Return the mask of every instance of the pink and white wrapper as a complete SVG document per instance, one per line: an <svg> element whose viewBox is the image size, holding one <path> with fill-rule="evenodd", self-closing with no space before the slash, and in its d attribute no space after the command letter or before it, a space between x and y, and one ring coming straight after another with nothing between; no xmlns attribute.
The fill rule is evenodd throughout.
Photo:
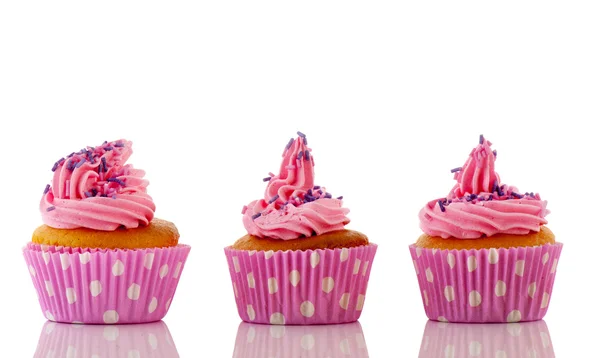
<svg viewBox="0 0 600 358"><path fill-rule="evenodd" d="M243 322L239 325L233 354L233 358L263 357L292 358L320 358L324 357L335 358L344 358L348 357L365 358L369 357L364 335L359 322L335 325L285 326L269 326Z"/></svg>
<svg viewBox="0 0 600 358"><path fill-rule="evenodd" d="M191 247L186 245L179 245L174 247L131 250L105 250L50 246L28 243L23 252L34 285L37 291L42 311L48 320L57 322L97 324L138 323L158 321L165 316L173 298L183 268Z"/></svg>
<svg viewBox="0 0 600 358"><path fill-rule="evenodd" d="M425 327L419 357L424 358L453 357L495 357L499 358L520 357L554 358L555 356L548 328L544 320L532 322L503 324L459 324L428 321Z"/></svg>
<svg viewBox="0 0 600 358"><path fill-rule="evenodd" d="M104 326L56 323L47 321L44 325L41 332L34 358L62 357L125 358L145 357L152 358L167 358L180 357L166 324L161 321L152 323L133 325L116 325Z"/></svg>
<svg viewBox="0 0 600 358"><path fill-rule="evenodd" d="M235 250L229 247L225 249L239 315L244 322L280 325L300 325L329 324L353 322L359 318L363 308L370 273L377 246L372 244L350 248L321 250L255 251Z"/></svg>
<svg viewBox="0 0 600 358"><path fill-rule="evenodd" d="M551 296L558 262L562 247L561 242L551 245L503 249L457 250L446 250L424 249L411 245L410 250L417 275L426 315L430 319L439 321L480 323L489 322L508 322L533 321L542 319L547 311Z"/></svg>

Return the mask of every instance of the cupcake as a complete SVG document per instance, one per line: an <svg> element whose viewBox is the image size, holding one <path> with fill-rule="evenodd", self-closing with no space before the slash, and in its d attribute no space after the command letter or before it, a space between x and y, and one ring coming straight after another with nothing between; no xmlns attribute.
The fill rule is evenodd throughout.
<svg viewBox="0 0 600 358"><path fill-rule="evenodd" d="M119 140L94 147L88 147L59 160L52 166L53 176L52 183L46 186L40 204L43 224L34 231L32 240L23 251L44 314L50 321L101 324L153 322L162 319L168 310L190 249L189 245L178 245L179 234L175 225L168 221L154 218L155 204L147 192L148 181L144 179L145 172L126 163L132 152L132 142Z"/></svg>
<svg viewBox="0 0 600 358"><path fill-rule="evenodd" d="M370 272L377 245L370 243L365 234L344 228L350 221L347 216L349 210L343 207L342 197L334 198L325 188L314 183L314 159L304 134L298 132L298 138L290 139L283 153L283 158L278 175L271 174L263 179L267 184L264 198L253 201L242 209L243 221L247 234L225 249L239 315L243 321L267 324L307 325L314 324L329 324L357 321L362 311Z"/></svg>
<svg viewBox="0 0 600 358"><path fill-rule="evenodd" d="M547 312L562 244L555 241L554 233L546 226L547 202L540 199L539 193L529 192L522 193L515 187L502 183L495 169L496 151L491 149L491 143L481 136L479 142L463 166L451 170L457 182L448 196L428 202L419 214L420 226L424 233L410 248L426 313L431 320L458 322L512 322L541 320Z"/></svg>

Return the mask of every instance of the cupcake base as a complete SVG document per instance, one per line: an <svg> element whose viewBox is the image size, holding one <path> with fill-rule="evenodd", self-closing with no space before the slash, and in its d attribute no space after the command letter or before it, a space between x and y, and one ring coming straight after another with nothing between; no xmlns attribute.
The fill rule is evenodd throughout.
<svg viewBox="0 0 600 358"><path fill-rule="evenodd" d="M30 243L22 250L39 299L40 305L43 313L48 320L69 323L104 324L115 324L152 322L160 320L166 315L172 300L183 268L191 247L186 245L163 248L128 250L109 250L48 246Z"/></svg>
<svg viewBox="0 0 600 358"><path fill-rule="evenodd" d="M549 245L505 249L449 250L423 249L413 245L409 247L417 275L426 315L429 319L439 321L479 323L533 321L542 319L547 312L552 292L556 270L562 247L561 243Z"/></svg>
<svg viewBox="0 0 600 358"><path fill-rule="evenodd" d="M257 251L236 250L229 247L225 248L225 254L227 258L239 315L243 321L254 323L282 325L303 325L344 323L356 321L362 312L370 273L377 246L372 244L350 248L317 250Z"/></svg>

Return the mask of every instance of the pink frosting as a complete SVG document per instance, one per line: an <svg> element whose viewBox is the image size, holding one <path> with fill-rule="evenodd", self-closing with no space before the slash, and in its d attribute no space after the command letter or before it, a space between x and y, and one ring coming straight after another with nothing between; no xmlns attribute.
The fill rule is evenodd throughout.
<svg viewBox="0 0 600 358"><path fill-rule="evenodd" d="M155 206L153 200L146 192L148 181L143 179L145 172L125 163L132 153L132 142L124 140L106 142L102 145L94 148L88 147L59 160L53 167L54 174L52 184L47 186L40 203L40 209L43 221L46 225L56 228L67 229L83 227L97 230L112 231L121 226L132 228L148 224L154 216Z"/></svg>
<svg viewBox="0 0 600 358"><path fill-rule="evenodd" d="M535 193L520 194L516 187L500 183L500 177L495 171L494 166L496 158L496 152L491 150L491 143L481 136L479 145L471 151L470 155L463 167L454 169L456 184L447 197L430 201L419 213L420 227L427 235L445 238L474 239L501 233L521 235L540 231L540 226L547 223L545 216L550 212L546 208L547 202L541 200L539 194Z"/></svg>
<svg viewBox="0 0 600 358"><path fill-rule="evenodd" d="M314 160L311 154L311 149L307 147L306 137L299 132L299 137L295 140L291 138L284 152L279 174L264 179L268 182L264 199L255 200L243 208L243 222L248 233L255 236L286 240L312 236L343 229L350 220L345 215L350 211L342 206L342 198L334 199L323 187L314 185Z"/></svg>

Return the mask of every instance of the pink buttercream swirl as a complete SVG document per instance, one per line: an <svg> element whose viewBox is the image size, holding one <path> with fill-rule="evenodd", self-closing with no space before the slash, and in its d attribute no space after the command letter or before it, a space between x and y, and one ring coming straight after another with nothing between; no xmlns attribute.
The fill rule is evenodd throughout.
<svg viewBox="0 0 600 358"><path fill-rule="evenodd" d="M447 197L430 201L419 213L420 227L427 235L445 238L473 239L500 233L524 235L532 231L539 232L540 226L547 223L544 217L551 211L546 209L547 202L541 200L539 194L535 193L519 194L517 187L500 184L500 177L495 171L496 152L491 150L491 143L481 136L479 145L471 151L470 155L465 164L460 168L453 169L457 183Z"/></svg>
<svg viewBox="0 0 600 358"><path fill-rule="evenodd" d="M143 179L145 172L125 163L132 153L132 142L124 140L120 140L93 147L88 147L59 160L52 169L54 173L52 184L47 186L40 203L40 209L43 221L46 225L56 228L67 229L83 227L97 230L112 231L121 226L132 228L148 224L154 216L155 206L153 200L146 192L148 181Z"/></svg>
<svg viewBox="0 0 600 358"><path fill-rule="evenodd" d="M323 186L314 186L314 160L311 154L311 149L307 147L306 137L300 131L298 138L290 140L284 151L279 175L271 175L263 180L268 181L264 199L255 200L243 208L243 223L249 234L259 237L288 240L322 234L328 232L343 229L346 224L350 222L346 215L350 211L342 206L341 197L333 199Z"/></svg>

